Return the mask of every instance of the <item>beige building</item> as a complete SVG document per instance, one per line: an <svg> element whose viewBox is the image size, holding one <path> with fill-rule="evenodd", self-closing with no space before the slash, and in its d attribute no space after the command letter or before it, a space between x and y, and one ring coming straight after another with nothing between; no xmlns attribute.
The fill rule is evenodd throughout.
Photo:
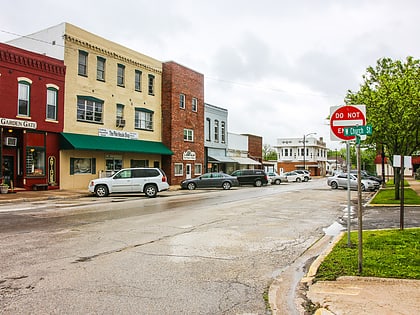
<svg viewBox="0 0 420 315"><path fill-rule="evenodd" d="M88 32L68 23L63 23L10 42L10 44L63 60L67 68L65 85L64 120L64 127L60 143L60 189L86 188L90 179L108 175L123 167L134 167L138 166L161 167L162 155L171 155L172 151L162 144L162 115L161 108L162 62Z"/></svg>

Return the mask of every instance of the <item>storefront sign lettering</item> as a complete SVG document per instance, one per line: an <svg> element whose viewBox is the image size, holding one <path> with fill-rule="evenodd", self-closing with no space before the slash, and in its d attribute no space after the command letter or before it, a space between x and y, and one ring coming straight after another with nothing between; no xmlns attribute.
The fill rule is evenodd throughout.
<svg viewBox="0 0 420 315"><path fill-rule="evenodd" d="M196 153L190 150L188 150L183 153L183 160L196 160Z"/></svg>
<svg viewBox="0 0 420 315"><path fill-rule="evenodd" d="M55 178L56 180L56 158L53 156L49 156L48 159L48 183L51 185L55 185L56 183Z"/></svg>
<svg viewBox="0 0 420 315"><path fill-rule="evenodd" d="M114 130L102 128L99 128L98 130L98 134L99 136L108 137L120 138L129 139L138 139L138 133L134 132L127 132L118 130Z"/></svg>
<svg viewBox="0 0 420 315"><path fill-rule="evenodd" d="M0 118L0 126L14 127L32 129L36 129L37 127L37 123L32 121L20 120L4 118Z"/></svg>

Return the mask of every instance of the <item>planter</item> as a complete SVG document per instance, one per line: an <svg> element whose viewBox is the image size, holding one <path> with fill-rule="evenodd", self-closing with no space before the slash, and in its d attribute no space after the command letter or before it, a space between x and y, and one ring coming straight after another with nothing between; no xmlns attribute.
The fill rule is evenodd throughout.
<svg viewBox="0 0 420 315"><path fill-rule="evenodd" d="M0 192L3 194L7 194L8 192L9 187L7 186L0 186Z"/></svg>

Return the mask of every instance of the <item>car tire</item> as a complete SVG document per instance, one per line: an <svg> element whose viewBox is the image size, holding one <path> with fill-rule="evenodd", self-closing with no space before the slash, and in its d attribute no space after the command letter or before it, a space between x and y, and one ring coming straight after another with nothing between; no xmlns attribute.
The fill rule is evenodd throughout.
<svg viewBox="0 0 420 315"><path fill-rule="evenodd" d="M333 181L332 183L331 181L331 188L334 189L338 189L338 185L337 182Z"/></svg>
<svg viewBox="0 0 420 315"><path fill-rule="evenodd" d="M281 180L280 179L276 179L274 182L275 185L280 185L281 184Z"/></svg>
<svg viewBox="0 0 420 315"><path fill-rule="evenodd" d="M301 178L297 177L296 180L296 182L301 182Z"/></svg>
<svg viewBox="0 0 420 315"><path fill-rule="evenodd" d="M225 190L229 190L231 188L231 184L229 182L225 182L222 184L222 188Z"/></svg>
<svg viewBox="0 0 420 315"><path fill-rule="evenodd" d="M95 188L95 195L98 197L104 197L108 196L109 193L108 188L106 185L97 185Z"/></svg>
<svg viewBox="0 0 420 315"><path fill-rule="evenodd" d="M150 198L153 198L157 196L157 188L156 186L152 184L149 184L145 186L144 191L145 195Z"/></svg>
<svg viewBox="0 0 420 315"><path fill-rule="evenodd" d="M189 190L195 190L196 189L196 185L193 183L188 183L187 188Z"/></svg>
<svg viewBox="0 0 420 315"><path fill-rule="evenodd" d="M364 184L361 184L361 189L362 191L366 191L366 188Z"/></svg>
<svg viewBox="0 0 420 315"><path fill-rule="evenodd" d="M257 187L261 187L262 186L262 182L261 179L257 179L256 181L255 179L254 186Z"/></svg>
<svg viewBox="0 0 420 315"><path fill-rule="evenodd" d="M308 177L304 177L304 182L308 182L309 180L309 178Z"/></svg>

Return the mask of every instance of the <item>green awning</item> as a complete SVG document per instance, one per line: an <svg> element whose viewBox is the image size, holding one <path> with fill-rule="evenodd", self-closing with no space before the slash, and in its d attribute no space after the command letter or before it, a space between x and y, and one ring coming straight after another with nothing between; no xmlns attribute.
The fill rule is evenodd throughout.
<svg viewBox="0 0 420 315"><path fill-rule="evenodd" d="M116 152L127 152L144 153L166 155L171 155L174 153L163 144L159 142L140 140L135 140L119 138L87 135L82 134L64 133L60 133L60 149L69 150L94 150Z"/></svg>

